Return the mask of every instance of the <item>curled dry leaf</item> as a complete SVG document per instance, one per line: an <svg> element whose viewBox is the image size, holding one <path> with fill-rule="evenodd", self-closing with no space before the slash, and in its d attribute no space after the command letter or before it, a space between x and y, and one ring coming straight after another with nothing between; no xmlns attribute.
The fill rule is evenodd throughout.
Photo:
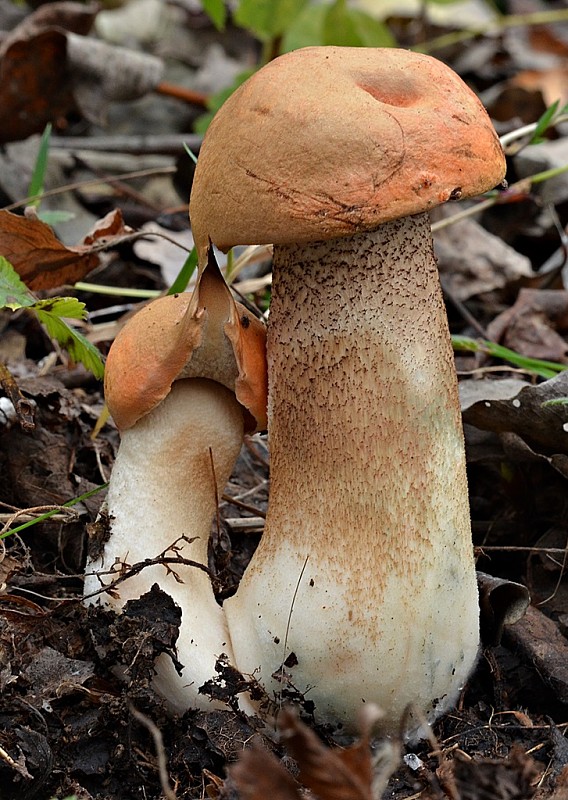
<svg viewBox="0 0 568 800"><path fill-rule="evenodd" d="M56 122L78 108L90 122L104 123L107 104L112 101L134 100L153 90L161 80L163 69L162 61L155 57L112 46L84 35L90 30L98 9L94 2L82 8L78 4L61 2L50 5L47 11L42 7L24 20L4 41L0 49L0 143L20 140L43 130L48 122Z"/></svg>
<svg viewBox="0 0 568 800"><path fill-rule="evenodd" d="M454 296L463 301L475 296L501 290L522 278L530 278L533 274L530 260L516 251L502 240L483 228L475 219L465 219L436 231L434 237L434 246L443 283L449 288ZM433 212L433 219L442 220L455 214L455 210L449 207L440 207Z"/></svg>
<svg viewBox="0 0 568 800"><path fill-rule="evenodd" d="M265 800L269 798L273 800L301 800L302 796L300 786L277 758L267 750L257 746L243 751L237 763L229 769L230 777L238 789L239 797L243 800Z"/></svg>
<svg viewBox="0 0 568 800"><path fill-rule="evenodd" d="M300 783L321 800L371 800L381 795L390 776L399 763L398 745L390 741L378 750L381 767L377 769L377 757L372 757L370 745L371 730L379 715L372 708L373 719L366 718L362 723L363 732L359 740L346 749L327 747L310 728L301 721L295 712L289 709L283 709L278 716L278 726L282 743L297 764ZM304 796L299 785L272 753L257 747L242 753L238 763L229 770L231 779L237 787L242 798L246 800L295 800Z"/></svg>
<svg viewBox="0 0 568 800"><path fill-rule="evenodd" d="M525 613L530 603L530 597L528 589L523 585L509 580L489 575L478 570L477 576L480 599L482 642L495 646L500 643L504 626L516 623Z"/></svg>
<svg viewBox="0 0 568 800"><path fill-rule="evenodd" d="M552 290L538 290L525 288L521 290L514 304L495 318L487 328L487 334L490 339L515 350L525 356L564 363L568 362L568 344L560 333L568 331L568 291Z"/></svg>
<svg viewBox="0 0 568 800"><path fill-rule="evenodd" d="M524 752L522 747L514 746L506 759L472 759L458 752L452 760L444 762L437 771L438 778L444 790L444 796L456 800L482 800L489 797L504 800L526 800L534 794L533 783L540 771L531 757ZM439 789L436 793L426 793L424 800L433 800L440 797Z"/></svg>
<svg viewBox="0 0 568 800"><path fill-rule="evenodd" d="M46 30L29 40L14 41L5 51L0 61L0 143L18 141L43 130L48 122L66 116L75 105L66 66L67 54L67 42L65 33L54 29Z"/></svg>
<svg viewBox="0 0 568 800"><path fill-rule="evenodd" d="M132 231L124 225L120 211L111 212L97 223L96 227L85 238L85 243L74 247L66 246L58 240L50 227L36 218L23 217L0 209L0 251L11 264L29 288L34 291L50 289L66 284L72 284L81 279L99 264L97 252L101 246Z"/></svg>
<svg viewBox="0 0 568 800"><path fill-rule="evenodd" d="M63 2L55 2L42 5L23 19L2 42L0 49L0 58L4 55L7 48L15 42L30 39L49 28L56 28L82 35L87 35L90 31L100 6L95 2L79 3L63 0Z"/></svg>
<svg viewBox="0 0 568 800"><path fill-rule="evenodd" d="M568 454L568 405L556 402L568 396L568 370L537 386L526 386L506 399L481 399L462 409L464 422L481 429L503 434L514 433L536 450L541 449L557 454Z"/></svg>

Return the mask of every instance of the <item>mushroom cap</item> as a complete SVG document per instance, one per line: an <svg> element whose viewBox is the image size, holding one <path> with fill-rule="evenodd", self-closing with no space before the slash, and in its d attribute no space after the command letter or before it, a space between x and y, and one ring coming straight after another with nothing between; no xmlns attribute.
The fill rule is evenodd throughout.
<svg viewBox="0 0 568 800"><path fill-rule="evenodd" d="M374 228L387 221L423 212L449 200L479 194L501 182L505 173L505 159L495 131L479 99L450 68L432 57L399 49L309 47L280 56L252 76L224 103L209 127L200 151L191 195L190 214L193 232L201 257L209 238L224 251L237 244L289 244L343 237Z"/></svg>
<svg viewBox="0 0 568 800"><path fill-rule="evenodd" d="M214 380L232 390L245 410L245 430L250 431L266 429L267 381L265 326L241 304L235 302L210 252L207 266L201 274L194 292L165 296L151 302L134 315L119 332L109 352L105 369L105 398L110 412L119 430L123 431L131 427L156 406L169 394L173 382L180 378L199 377Z"/></svg>

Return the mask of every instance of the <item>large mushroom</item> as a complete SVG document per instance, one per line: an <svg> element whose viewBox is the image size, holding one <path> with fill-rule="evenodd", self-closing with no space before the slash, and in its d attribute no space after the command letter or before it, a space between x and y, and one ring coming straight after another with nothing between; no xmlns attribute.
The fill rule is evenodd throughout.
<svg viewBox="0 0 568 800"><path fill-rule="evenodd" d="M265 533L234 597L224 603L237 667L254 675L277 699L299 693L312 702L317 720L351 727L362 702L375 701L385 711L385 728L397 727L408 703L431 720L454 703L477 659L479 643L478 598L472 548L462 428L451 345L433 250L428 211L440 203L481 193L502 181L506 167L499 141L479 100L454 72L436 59L398 49L305 48L282 56L259 71L232 95L212 121L200 152L190 203L191 226L202 258L209 238L224 251L236 244L274 243L273 286L268 335L271 489Z"/></svg>
<svg viewBox="0 0 568 800"><path fill-rule="evenodd" d="M218 498L231 473L241 446L244 432L266 427L265 327L240 304L235 303L211 255L194 293L161 297L138 312L121 330L110 350L105 370L105 394L108 406L122 437L111 476L106 504L110 533L102 552L92 553L86 568L85 592L87 596L116 580L131 565L166 554L200 564L150 565L95 598L118 611L129 600L141 596L156 583L181 607L182 615L176 654L185 668L180 676L165 653L157 658L155 687L167 700L172 710L182 712L190 707L211 707L208 698L199 694L199 688L215 676L215 662L223 653L232 661L230 640L222 608L217 604L207 569L209 536Z"/></svg>

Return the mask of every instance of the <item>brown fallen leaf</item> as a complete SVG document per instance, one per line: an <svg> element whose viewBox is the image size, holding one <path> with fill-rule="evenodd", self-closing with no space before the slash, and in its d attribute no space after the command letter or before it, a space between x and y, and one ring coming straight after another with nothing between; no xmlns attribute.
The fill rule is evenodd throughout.
<svg viewBox="0 0 568 800"><path fill-rule="evenodd" d="M437 776L446 796L452 800L485 800L490 797L496 800L529 800L534 794L532 782L539 773L534 760L519 746L514 746L506 759L473 759L464 754L456 753L453 759L442 764L437 771ZM423 800L428 800L439 797L438 793L432 794L428 792Z"/></svg>
<svg viewBox="0 0 568 800"><path fill-rule="evenodd" d="M71 0L62 0L62 2L55 2L42 5L24 18L3 40L0 46L0 57L2 57L7 48L15 42L30 39L49 28L56 28L82 35L87 35L91 29L100 7L97 2L78 3Z"/></svg>
<svg viewBox="0 0 568 800"><path fill-rule="evenodd" d="M512 648L517 652L530 664L535 667L539 675L552 689L558 701L564 703L568 703L568 642L559 630L558 625L535 607L531 605L523 618L504 632L504 641L507 647Z"/></svg>
<svg viewBox="0 0 568 800"><path fill-rule="evenodd" d="M560 332L566 332L568 328L568 291L558 290L546 290L525 288L520 291L514 304L496 317L487 328L487 335L491 340L515 350L525 356L564 363L568 363L568 345Z"/></svg>
<svg viewBox="0 0 568 800"><path fill-rule="evenodd" d="M133 233L133 229L125 224L120 209L114 209L98 220L91 231L85 235L82 244L83 246L96 245L99 247L103 244L110 244L129 234Z"/></svg>
<svg viewBox="0 0 568 800"><path fill-rule="evenodd" d="M29 288L33 291L50 289L66 284L72 284L80 280L99 264L98 252L102 245L118 240L133 231L124 225L120 211L116 210L111 212L98 222L94 229L85 237L84 244L73 247L66 246L59 241L50 227L36 218L20 216L4 210L0 210L0 252L12 265Z"/></svg>
<svg viewBox="0 0 568 800"><path fill-rule="evenodd" d="M451 292L453 296L463 301L477 295L500 291L523 278L531 278L533 271L529 259L515 250L501 239L484 229L475 219L466 219L435 231L434 238L434 246L443 283ZM448 206L436 209L432 220L441 221L453 216L456 212Z"/></svg>
<svg viewBox="0 0 568 800"><path fill-rule="evenodd" d="M108 102L134 100L155 89L162 79L163 61L153 56L114 46L87 36L98 10L98 4L91 3L82 8L77 3L61 2L42 7L26 18L3 40L0 49L0 143L20 140L43 130L48 122L56 123L78 109L89 121L104 124Z"/></svg>
<svg viewBox="0 0 568 800"><path fill-rule="evenodd" d="M357 742L345 749L327 747L310 728L301 721L295 711L285 708L279 713L277 722L281 741L289 754L297 763L300 783L321 800L373 800L381 795L390 776L399 763L400 759L398 743L386 740L375 756L371 756L370 740L372 729L381 715L375 707L366 707L361 720L362 734ZM230 777L244 800L298 800L304 796L299 785L275 756L257 746L242 753L237 764L229 769Z"/></svg>
<svg viewBox="0 0 568 800"><path fill-rule="evenodd" d="M67 57L67 40L64 32L49 28L31 39L13 41L5 51L0 61L0 143L17 141L44 130L47 123L66 116L75 106L66 65Z"/></svg>
<svg viewBox="0 0 568 800"><path fill-rule="evenodd" d="M283 765L273 754L257 746L243 751L239 759L228 771L231 779L238 789L239 797L243 800L288 800L301 800L302 794L299 785Z"/></svg>
<svg viewBox="0 0 568 800"><path fill-rule="evenodd" d="M301 722L295 713L285 708L279 715L278 724L282 740L288 752L298 763L300 781L323 800L372 800L371 784L372 780L372 769L369 746L368 736L364 735L360 741L347 750L333 749L326 747L312 730Z"/></svg>

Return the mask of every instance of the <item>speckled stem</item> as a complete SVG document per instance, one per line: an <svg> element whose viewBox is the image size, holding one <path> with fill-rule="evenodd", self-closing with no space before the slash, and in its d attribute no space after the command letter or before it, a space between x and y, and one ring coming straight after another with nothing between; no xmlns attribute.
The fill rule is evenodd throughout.
<svg viewBox="0 0 568 800"><path fill-rule="evenodd" d="M362 701L376 701L386 713L386 727L394 727L410 701L431 717L454 701L476 658L478 647L478 607L469 515L462 429L452 351L426 214L385 224L373 233L305 246L276 246L269 337L271 484L269 512L264 536L234 598L225 604L237 664L245 673L254 671L271 691L281 691L284 685L270 678L294 652L286 670L294 686L315 703L316 718L352 726Z"/></svg>

